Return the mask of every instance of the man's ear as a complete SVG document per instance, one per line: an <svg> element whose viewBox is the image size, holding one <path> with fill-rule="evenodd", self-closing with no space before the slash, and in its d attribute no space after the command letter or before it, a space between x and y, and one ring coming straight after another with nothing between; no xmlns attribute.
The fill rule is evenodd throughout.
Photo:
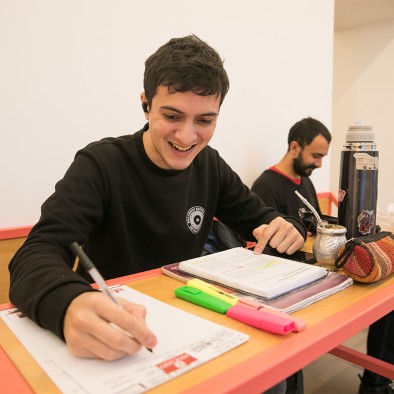
<svg viewBox="0 0 394 394"><path fill-rule="evenodd" d="M141 104L144 114L146 120L149 121L149 103L144 92L143 91L140 95Z"/></svg>
<svg viewBox="0 0 394 394"><path fill-rule="evenodd" d="M144 92L142 92L140 96L142 108L145 114L149 113L149 103Z"/></svg>
<svg viewBox="0 0 394 394"><path fill-rule="evenodd" d="M299 145L297 141L291 141L290 143L289 150L291 153L297 156L301 150L301 146Z"/></svg>
<svg viewBox="0 0 394 394"><path fill-rule="evenodd" d="M142 102L142 108L145 113L149 113L149 106L147 102Z"/></svg>

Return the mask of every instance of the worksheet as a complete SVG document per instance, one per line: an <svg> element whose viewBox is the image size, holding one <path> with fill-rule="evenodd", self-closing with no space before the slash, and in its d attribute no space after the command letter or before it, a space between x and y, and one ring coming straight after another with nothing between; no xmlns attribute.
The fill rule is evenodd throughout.
<svg viewBox="0 0 394 394"><path fill-rule="evenodd" d="M244 343L249 339L247 335L190 314L134 290L126 286L113 286L110 290L117 296L147 306L147 324L158 337L158 344L151 353L145 348L136 354L113 362L78 358L70 355L64 342L50 332L39 327L15 308L6 310L0 312L1 317L62 392L67 393L142 393L182 374Z"/></svg>

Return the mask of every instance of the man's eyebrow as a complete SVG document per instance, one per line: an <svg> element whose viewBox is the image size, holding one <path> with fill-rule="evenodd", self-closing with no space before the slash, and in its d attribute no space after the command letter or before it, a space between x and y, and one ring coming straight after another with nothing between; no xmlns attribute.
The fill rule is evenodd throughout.
<svg viewBox="0 0 394 394"><path fill-rule="evenodd" d="M181 114L183 114L183 112L174 107L166 105L162 106L161 105L160 109L168 110ZM209 113L198 114L198 116L218 116L218 113L216 112L207 112Z"/></svg>

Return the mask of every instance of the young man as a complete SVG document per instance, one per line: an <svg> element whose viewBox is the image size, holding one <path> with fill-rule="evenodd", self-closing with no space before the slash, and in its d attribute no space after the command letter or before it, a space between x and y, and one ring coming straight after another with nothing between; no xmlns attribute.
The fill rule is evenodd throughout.
<svg viewBox="0 0 394 394"><path fill-rule="evenodd" d="M264 205L259 197L248 189L214 149L208 146L215 129L221 105L229 88L229 81L222 61L216 51L195 36L171 39L145 61L144 90L140 97L147 122L139 132L117 138L107 138L91 144L79 151L63 179L58 182L54 194L43 204L41 217L24 244L10 262L10 299L19 309L36 322L65 340L71 353L78 356L113 360L138 351L142 345L152 349L158 340L145 324L145 310L142 306L120 300L125 308L118 306L101 293L91 289L87 273L79 266L76 274L72 269L75 259L69 245L75 241L84 246L86 252L106 279L160 267L165 264L200 256L213 218L217 217L248 240L257 241L256 253L261 253L267 242L280 252L291 254L302 247L306 233L304 226L295 218L289 218ZM114 323L135 337L137 342L108 323Z"/></svg>
<svg viewBox="0 0 394 394"><path fill-rule="evenodd" d="M326 126L319 121L309 117L301 120L292 126L289 132L288 139L288 150L282 159L275 165L266 170L257 178L252 187L253 191L260 195L263 200L268 206L272 206L279 212L298 217L298 212L299 208L305 208L304 204L295 194L296 190L300 193L310 202L321 216L321 213L315 189L309 177L312 173L314 169L321 167L323 157L327 156L331 140L331 135Z"/></svg>

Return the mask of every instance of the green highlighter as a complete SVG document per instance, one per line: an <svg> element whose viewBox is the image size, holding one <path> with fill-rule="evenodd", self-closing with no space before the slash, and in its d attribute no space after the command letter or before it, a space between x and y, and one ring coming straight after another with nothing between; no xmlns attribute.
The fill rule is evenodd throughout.
<svg viewBox="0 0 394 394"><path fill-rule="evenodd" d="M175 289L175 294L176 296L185 300L204 307L220 313L225 314L228 309L234 305L219 299L200 290L190 286L183 286Z"/></svg>

